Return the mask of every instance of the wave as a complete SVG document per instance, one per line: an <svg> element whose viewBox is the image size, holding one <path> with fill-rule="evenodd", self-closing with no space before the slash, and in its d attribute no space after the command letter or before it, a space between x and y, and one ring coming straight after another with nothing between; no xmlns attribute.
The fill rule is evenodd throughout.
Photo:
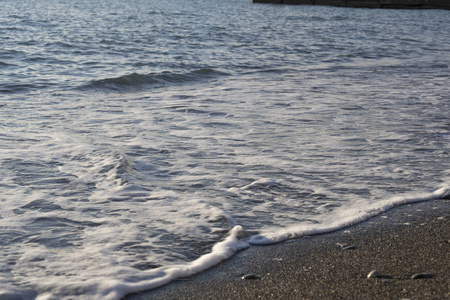
<svg viewBox="0 0 450 300"><path fill-rule="evenodd" d="M21 93L30 91L36 89L49 87L51 85L37 84L30 84L24 83L22 84L18 83L16 84L0 84L0 93L6 94Z"/></svg>
<svg viewBox="0 0 450 300"><path fill-rule="evenodd" d="M254 245L264 245L277 243L291 239L298 238L306 236L322 234L332 232L355 225L388 211L393 208L403 205L426 201L441 199L450 199L450 187L446 186L430 193L402 195L381 201L375 202L369 205L363 202L359 203L355 203L353 208L345 207L337 208L333 214L334 220L330 222L328 214L319 224L311 225L303 225L293 226L279 230L273 230L260 231L259 234L251 236L248 242Z"/></svg>
<svg viewBox="0 0 450 300"><path fill-rule="evenodd" d="M0 68L3 67L7 67L16 66L14 64L6 63L2 61L0 61Z"/></svg>
<svg viewBox="0 0 450 300"><path fill-rule="evenodd" d="M152 73L146 74L132 73L118 77L101 79L99 80L93 80L79 87L80 90L92 90L126 92L139 91L147 89L162 87L170 85L186 84L194 82L197 82L214 79L220 77L229 75L227 73L207 68L203 68L185 73L175 73L167 71L159 73Z"/></svg>
<svg viewBox="0 0 450 300"><path fill-rule="evenodd" d="M122 278L131 277L122 281L98 279L90 279L77 288L84 295L79 299L105 299L119 299L129 294L157 288L177 279L192 276L212 267L229 258L239 251L255 245L278 243L290 239L310 235L328 233L360 223L389 210L394 207L411 203L439 199L449 199L450 193L450 188L445 187L433 192L421 195L402 196L384 201L371 207L367 207L356 214L351 210L344 215L344 220L338 220L330 225L307 227L294 227L279 231L269 232L252 235L252 232L246 232L242 226L238 225L232 228L225 239L213 246L210 252L189 263L169 265L135 273L130 273L129 269L116 268L115 272L120 272ZM254 182L246 187L253 188L257 186L272 185L276 182L268 180ZM68 291L65 286L60 286L53 290L53 296L61 296Z"/></svg>

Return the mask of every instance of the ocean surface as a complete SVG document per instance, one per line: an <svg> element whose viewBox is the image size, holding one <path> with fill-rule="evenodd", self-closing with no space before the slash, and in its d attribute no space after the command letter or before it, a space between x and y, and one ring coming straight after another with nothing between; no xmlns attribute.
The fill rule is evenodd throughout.
<svg viewBox="0 0 450 300"><path fill-rule="evenodd" d="M76 0L0 0L0 299L119 299L129 293L153 288L212 266L252 244L266 244L340 228L357 223L397 205L437 198L450 191L450 11L441 10L389 10L252 4L250 0Z"/></svg>

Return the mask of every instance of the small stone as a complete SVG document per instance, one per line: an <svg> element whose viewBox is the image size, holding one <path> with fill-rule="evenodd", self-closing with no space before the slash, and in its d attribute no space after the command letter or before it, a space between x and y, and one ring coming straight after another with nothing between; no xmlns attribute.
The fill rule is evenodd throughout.
<svg viewBox="0 0 450 300"><path fill-rule="evenodd" d="M345 244L337 243L336 244L336 245L344 250L358 249L357 248L357 247L353 245L347 245L344 243Z"/></svg>
<svg viewBox="0 0 450 300"><path fill-rule="evenodd" d="M244 280L253 280L260 279L259 277L253 274L248 274L246 275L245 275L241 278Z"/></svg>
<svg viewBox="0 0 450 300"><path fill-rule="evenodd" d="M430 273L416 273L411 276L411 279L428 279L433 278L434 275Z"/></svg>
<svg viewBox="0 0 450 300"><path fill-rule="evenodd" d="M345 250L350 250L357 249L357 247L353 245L348 245L350 246L346 246L341 249Z"/></svg>
<svg viewBox="0 0 450 300"><path fill-rule="evenodd" d="M379 278L381 275L380 271L376 270L374 270L370 272L367 276L367 278Z"/></svg>

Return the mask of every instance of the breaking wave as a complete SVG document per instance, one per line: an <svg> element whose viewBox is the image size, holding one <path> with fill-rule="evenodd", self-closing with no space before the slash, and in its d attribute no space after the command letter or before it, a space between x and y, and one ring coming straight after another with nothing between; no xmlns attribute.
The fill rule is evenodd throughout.
<svg viewBox="0 0 450 300"><path fill-rule="evenodd" d="M114 91L121 92L129 92L161 87L172 85L185 84L220 78L219 77L230 75L227 73L207 68L203 68L185 73L175 73L167 71L159 73L152 73L146 74L132 73L118 77L93 80L79 87L79 89L84 90Z"/></svg>

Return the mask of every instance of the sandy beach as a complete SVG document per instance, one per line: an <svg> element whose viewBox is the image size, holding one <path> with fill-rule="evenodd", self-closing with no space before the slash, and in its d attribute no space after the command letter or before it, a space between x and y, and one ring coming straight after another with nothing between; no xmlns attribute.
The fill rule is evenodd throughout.
<svg viewBox="0 0 450 300"><path fill-rule="evenodd" d="M124 299L131 300L164 299L448 299L450 282L449 270L450 252L450 200L439 199L432 201L400 206L360 224L331 233L307 237L267 246L255 246L240 252L230 259L207 271L190 278L184 278L157 289L130 295ZM367 278L368 274L376 269L379 273L373 278Z"/></svg>

